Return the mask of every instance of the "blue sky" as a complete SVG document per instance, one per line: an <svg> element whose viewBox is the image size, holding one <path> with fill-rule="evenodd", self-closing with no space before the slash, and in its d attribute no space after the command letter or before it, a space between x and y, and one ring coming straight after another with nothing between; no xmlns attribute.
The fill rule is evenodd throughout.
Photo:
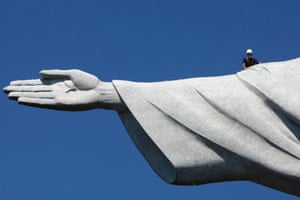
<svg viewBox="0 0 300 200"><path fill-rule="evenodd" d="M42 69L58 68L63 69L78 68L96 75L105 82L117 79L139 81L154 81L180 79L189 77L210 76L236 73L241 70L241 61L247 48L252 48L256 58L263 62L276 61L299 57L300 44L299 39L300 34L299 21L300 0L251 1L239 0L218 1L214 0L200 1L153 0L149 1L137 0L84 1L74 0L56 0L42 1L0 0L0 64L1 68L0 83L2 88L12 80L38 78L38 72ZM290 200L298 198L253 183L240 181L193 186L177 186L166 184L155 174L137 150L127 134L115 111L95 110L75 113L36 109L19 105L8 99L3 92L0 96L1 109L0 116L1 121L0 134L0 199L56 199L175 199L275 199Z"/></svg>

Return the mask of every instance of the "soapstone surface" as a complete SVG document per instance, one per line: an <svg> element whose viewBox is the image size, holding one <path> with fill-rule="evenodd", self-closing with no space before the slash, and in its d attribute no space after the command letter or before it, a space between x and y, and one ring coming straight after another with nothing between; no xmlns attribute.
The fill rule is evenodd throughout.
<svg viewBox="0 0 300 200"><path fill-rule="evenodd" d="M189 185L200 184L223 181L242 180L249 180L281 191L300 196L300 62L300 58L288 61L259 64L233 75L197 78L149 83L140 83L127 81L115 80L110 83L103 82L95 76L79 70L49 70L41 72L42 79L19 81L14 81L3 90L8 93L10 98L26 105L51 109L76 111L100 108L116 110L133 141L154 170L162 179L169 183Z"/></svg>

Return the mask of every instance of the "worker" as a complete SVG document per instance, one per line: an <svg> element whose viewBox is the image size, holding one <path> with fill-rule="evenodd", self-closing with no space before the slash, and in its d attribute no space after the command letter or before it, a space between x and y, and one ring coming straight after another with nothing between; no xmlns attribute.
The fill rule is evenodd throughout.
<svg viewBox="0 0 300 200"><path fill-rule="evenodd" d="M247 68L260 63L258 60L253 57L253 53L252 49L247 49L246 53L246 57L244 58L243 59L242 65L244 70L247 69Z"/></svg>

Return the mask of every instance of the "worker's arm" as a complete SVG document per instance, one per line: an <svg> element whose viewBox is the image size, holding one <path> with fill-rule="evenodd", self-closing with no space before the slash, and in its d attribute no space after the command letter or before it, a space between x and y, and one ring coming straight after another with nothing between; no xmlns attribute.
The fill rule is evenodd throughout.
<svg viewBox="0 0 300 200"><path fill-rule="evenodd" d="M246 64L245 62L242 63L243 69L243 70L247 69Z"/></svg>

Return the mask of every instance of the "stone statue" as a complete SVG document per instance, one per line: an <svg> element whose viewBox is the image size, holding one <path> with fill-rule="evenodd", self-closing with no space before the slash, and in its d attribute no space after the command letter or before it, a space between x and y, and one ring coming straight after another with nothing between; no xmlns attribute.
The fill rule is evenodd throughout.
<svg viewBox="0 0 300 200"><path fill-rule="evenodd" d="M93 75L77 70L44 70L40 72L41 79L31 80L13 81L4 90L11 99L15 99L22 104L37 107L60 110L77 111L99 108L116 110L132 139L145 158L158 175L167 182L177 184L192 185L223 181L242 180L247 180L262 184L281 191L300 196L300 58L289 61L259 64L236 74L216 77L195 78L171 81L147 83L141 83L122 81L103 82Z"/></svg>

